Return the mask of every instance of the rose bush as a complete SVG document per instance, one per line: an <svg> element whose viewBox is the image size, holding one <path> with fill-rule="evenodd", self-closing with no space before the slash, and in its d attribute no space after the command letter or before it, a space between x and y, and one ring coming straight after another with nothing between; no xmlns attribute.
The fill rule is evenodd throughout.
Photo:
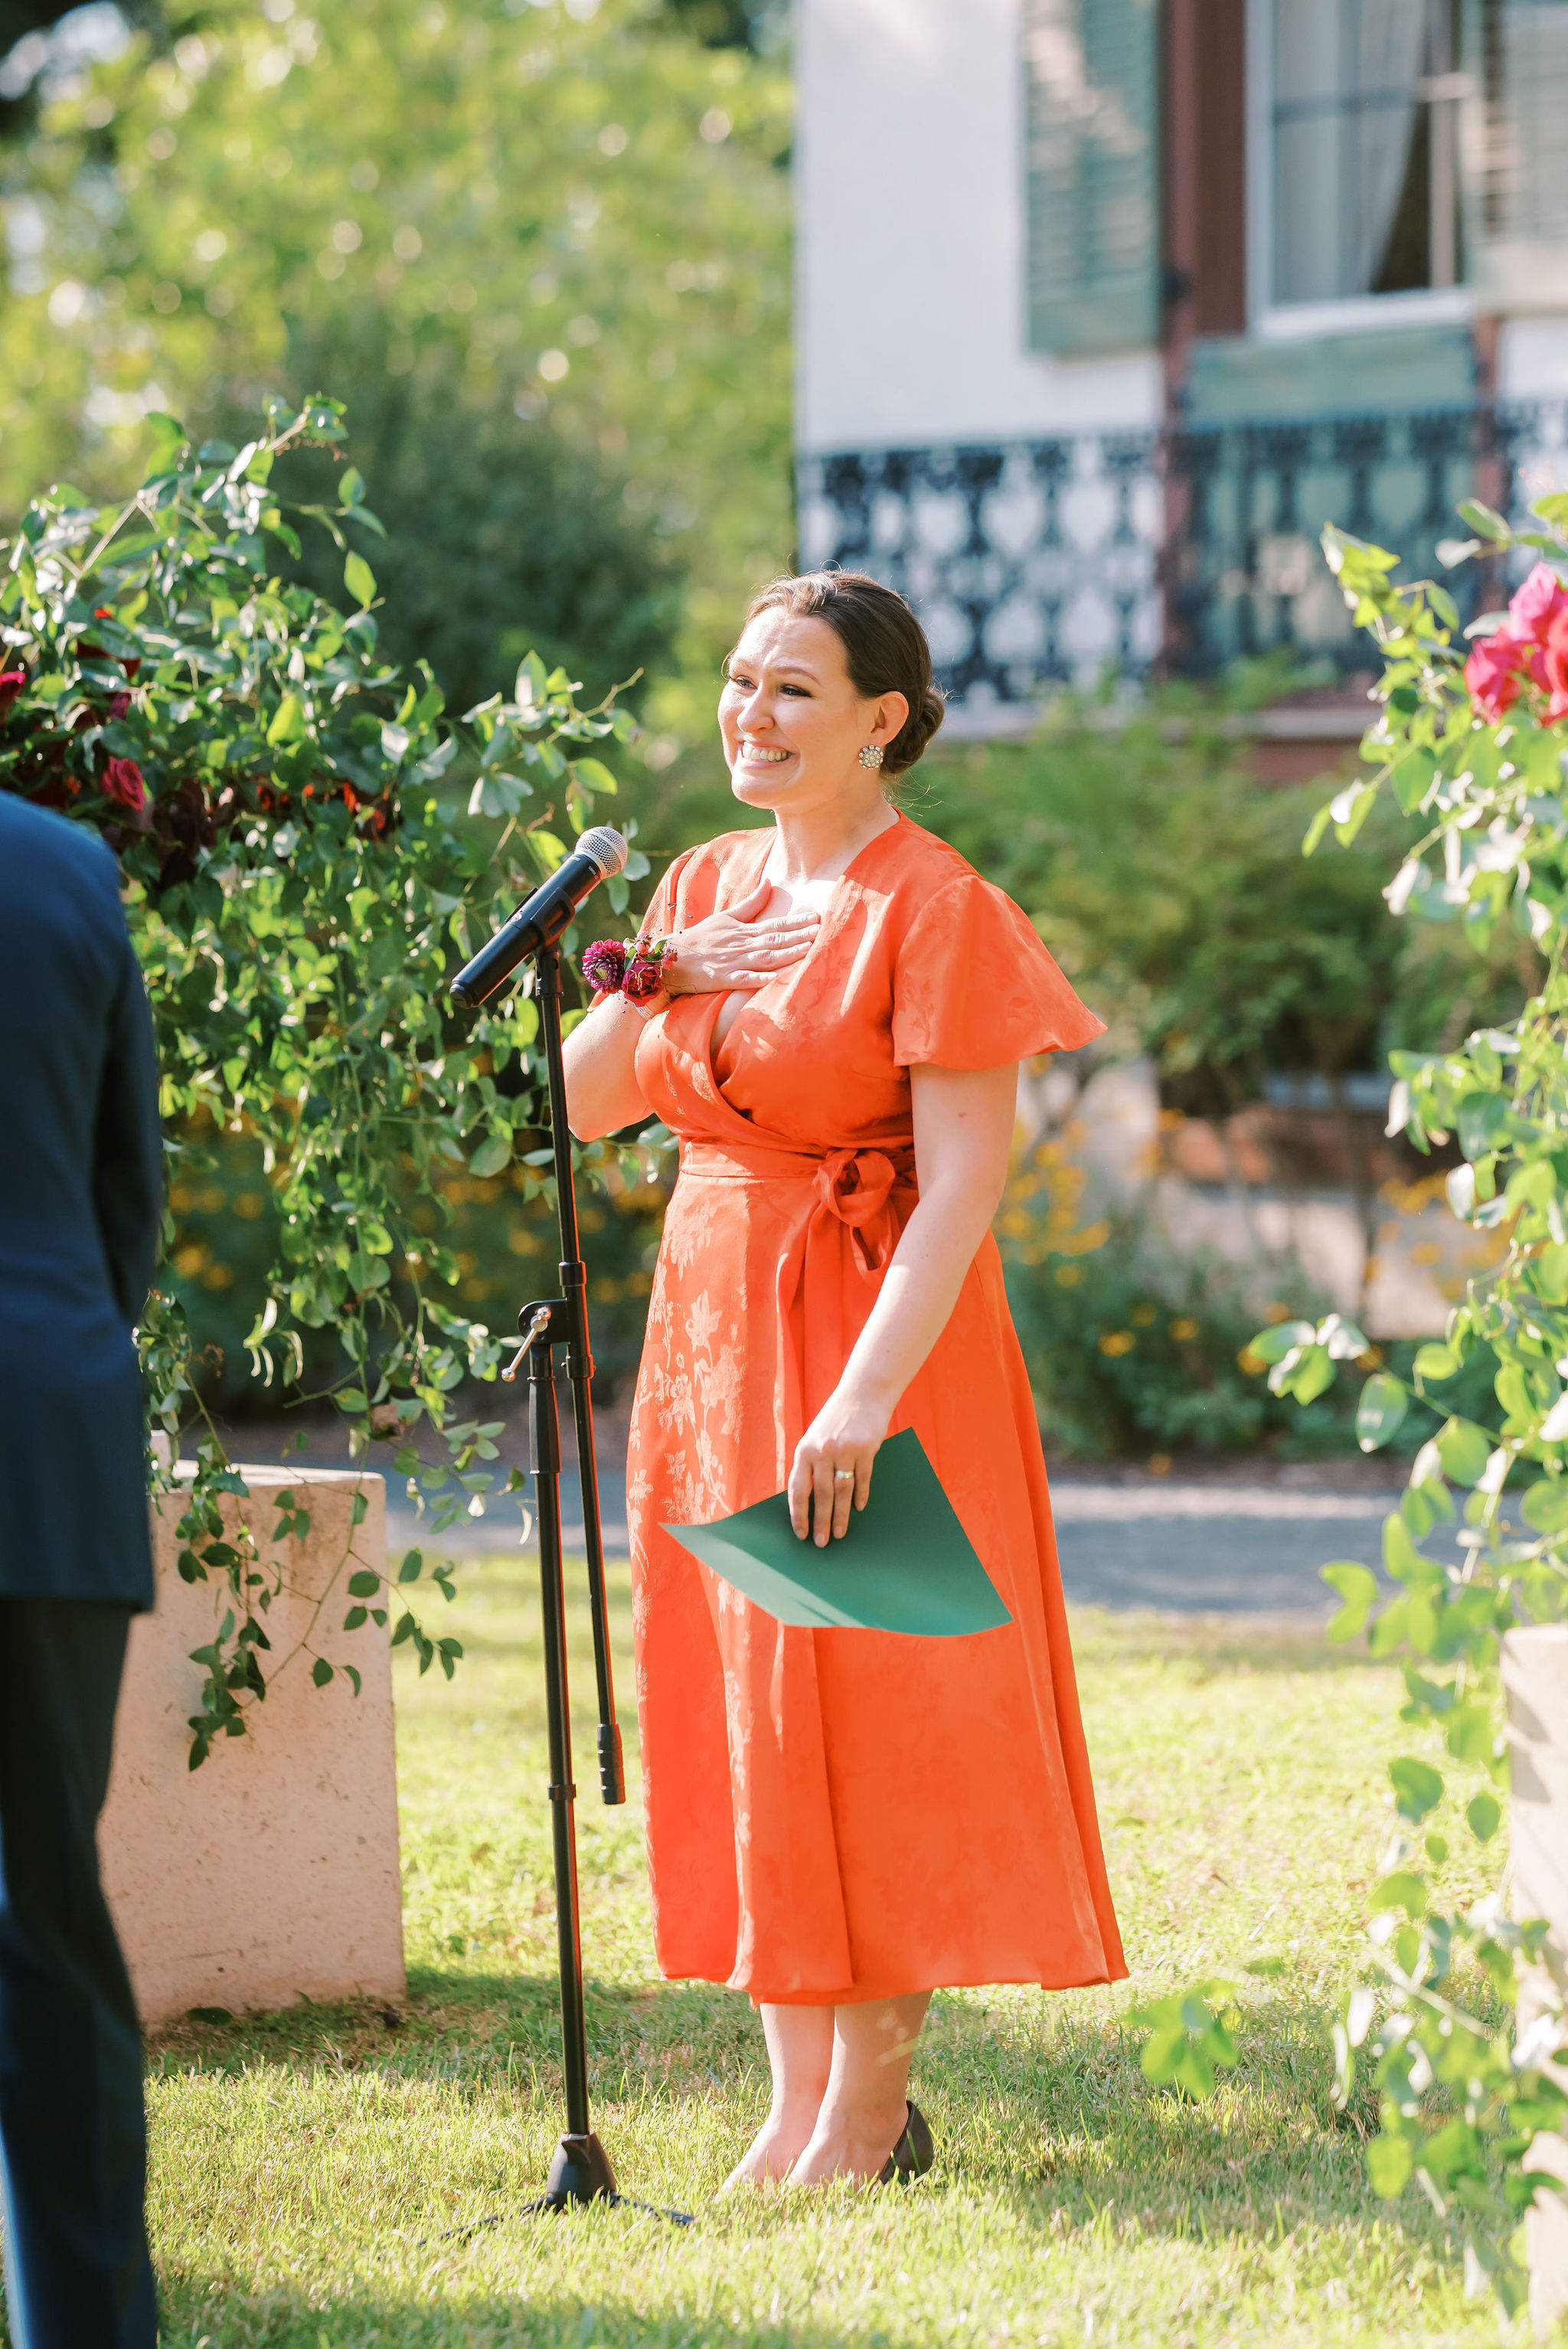
<svg viewBox="0 0 1568 2349"><path fill-rule="evenodd" d="M1474 1030L1456 1050L1396 1053L1389 1126L1425 1153L1457 1137L1463 1161L1447 1175L1448 1202L1463 1223L1505 1240L1505 1250L1449 1313L1443 1339L1418 1350L1407 1378L1380 1368L1360 1389L1357 1425L1363 1450L1378 1450L1401 1430L1414 1404L1485 1361L1501 1423L1450 1408L1415 1455L1402 1502L1383 1530L1389 1598L1366 1567L1344 1561L1324 1570L1343 1602L1330 1637L1367 1637L1373 1656L1401 1658L1406 1697L1400 1716L1427 1744L1389 1764L1389 1819L1369 1910L1370 1979L1347 1995L1335 2035L1337 2103L1349 2106L1359 2065L1369 2064L1382 2123L1367 2151L1372 2185L1390 2199L1415 2186L1451 2226L1472 2288L1489 2278L1511 2315L1527 2297L1520 2223L1542 2180L1526 2164L1534 2137L1568 2118L1568 2055L1559 2047L1561 2005L1542 1968L1544 1925L1511 1918L1500 1892L1449 1910L1434 1895L1434 1878L1450 1855L1439 1808L1480 1775L1462 1813L1465 1834L1483 1847L1498 1833L1509 1769L1499 1676L1500 1640L1512 1626L1568 1619L1568 595L1555 564L1568 560L1568 495L1552 495L1532 509L1544 529L1519 532L1479 502L1460 509L1476 535L1446 550L1458 562L1491 544L1541 554L1508 608L1473 622L1465 654L1453 599L1438 583L1393 584L1397 556L1330 528L1323 545L1357 624L1369 629L1384 660L1379 715L1361 744L1370 769L1320 811L1305 842L1311 854L1330 828L1348 845L1383 792L1424 827L1385 892L1397 915L1457 926L1477 957L1508 927L1544 957L1544 975L1513 1018ZM1365 1350L1362 1335L1336 1317L1281 1324L1253 1338L1275 1392L1311 1401ZM1459 1558L1447 1563L1422 1546L1439 1526L1456 1526ZM1163 2041L1150 2040L1144 2061L1157 2077L1177 2076ZM1518 2028L1519 1994L1528 1980L1537 2015L1527 2032Z"/></svg>

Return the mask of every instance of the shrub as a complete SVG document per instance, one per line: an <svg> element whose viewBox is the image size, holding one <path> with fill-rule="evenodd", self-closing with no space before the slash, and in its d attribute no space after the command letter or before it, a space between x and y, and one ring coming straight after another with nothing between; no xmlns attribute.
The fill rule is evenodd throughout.
<svg viewBox="0 0 1568 2349"><path fill-rule="evenodd" d="M524 894L564 853L546 816L558 806L574 824L615 781L589 750L632 730L614 707L578 710L568 678L529 656L513 690L469 711L463 738L438 730L443 698L425 664L405 674L379 652L376 579L362 552L380 530L352 468L336 480L335 503L290 512L272 483L275 460L302 443L341 445L342 410L319 398L293 417L276 410L253 442L194 447L167 417L147 479L124 504L101 510L64 487L32 503L12 544L0 606L7 659L0 696L0 785L99 826L122 857L131 933L150 987L177 1185L206 1185L215 1133L252 1143L276 1210L252 1219L275 1244L245 1347L255 1381L281 1395L313 1365L349 1423L355 1454L385 1441L400 1474L421 1473L438 1528L491 1484L487 1425L456 1418L451 1399L468 1375L491 1376L503 1342L484 1322L442 1302L460 1268L415 1217L456 1169L490 1180L540 1141L545 1115L531 1001L511 997L459 1019L447 1009L446 981L485 933L492 893ZM215 1578L227 1601L196 1732L196 1759L263 1692L264 1617L277 1574L256 1549L222 1540L218 1495L236 1482L209 1426L181 1526L181 1572ZM155 1419L175 1437L194 1400L189 1331L175 1291L158 1289L139 1332ZM269 569L269 549L296 561L309 523L345 543L347 614ZM462 754L477 770L467 831L455 826L436 789ZM394 1633L449 1670L458 1643L434 1640L407 1606ZM407 1436L422 1419L442 1438L440 1462L424 1473ZM342 1641L324 1619L313 1668L319 1682L338 1670ZM545 1180L523 1156L525 1195Z"/></svg>

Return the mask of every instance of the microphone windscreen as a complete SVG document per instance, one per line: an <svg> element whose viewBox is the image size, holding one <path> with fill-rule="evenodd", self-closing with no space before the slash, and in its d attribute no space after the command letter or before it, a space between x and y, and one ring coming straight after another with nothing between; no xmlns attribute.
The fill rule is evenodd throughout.
<svg viewBox="0 0 1568 2349"><path fill-rule="evenodd" d="M578 838L574 853L591 859L599 866L602 879L620 874L627 863L629 853L628 843L623 835L612 827L603 825L592 828Z"/></svg>

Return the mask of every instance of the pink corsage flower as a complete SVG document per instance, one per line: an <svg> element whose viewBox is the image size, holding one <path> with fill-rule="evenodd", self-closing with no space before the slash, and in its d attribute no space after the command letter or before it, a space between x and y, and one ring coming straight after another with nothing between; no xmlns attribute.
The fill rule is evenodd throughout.
<svg viewBox="0 0 1568 2349"><path fill-rule="evenodd" d="M663 990L664 980L659 962L645 957L638 957L629 964L622 983L622 991L629 1001L635 1003L648 1002Z"/></svg>
<svg viewBox="0 0 1568 2349"><path fill-rule="evenodd" d="M0 716L4 714L19 696L26 681L26 670L18 669L0 671Z"/></svg>
<svg viewBox="0 0 1568 2349"><path fill-rule="evenodd" d="M630 958L627 948L619 941L605 939L591 944L581 957L581 967L585 982L596 992L615 992L622 988Z"/></svg>
<svg viewBox="0 0 1568 2349"><path fill-rule="evenodd" d="M585 980L598 992L620 992L634 1004L648 1003L665 990L665 972L675 965L678 956L672 941L641 933L629 947L617 940L601 940L587 947L580 962Z"/></svg>

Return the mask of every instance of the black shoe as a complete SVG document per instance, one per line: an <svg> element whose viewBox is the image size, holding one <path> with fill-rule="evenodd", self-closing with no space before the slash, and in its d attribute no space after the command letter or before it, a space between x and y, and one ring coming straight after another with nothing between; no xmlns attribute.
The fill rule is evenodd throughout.
<svg viewBox="0 0 1568 2349"><path fill-rule="evenodd" d="M934 2144L929 2127L918 2106L907 2101L905 2127L878 2177L877 2183L907 2182L926 2173L933 2166L934 2156Z"/></svg>

